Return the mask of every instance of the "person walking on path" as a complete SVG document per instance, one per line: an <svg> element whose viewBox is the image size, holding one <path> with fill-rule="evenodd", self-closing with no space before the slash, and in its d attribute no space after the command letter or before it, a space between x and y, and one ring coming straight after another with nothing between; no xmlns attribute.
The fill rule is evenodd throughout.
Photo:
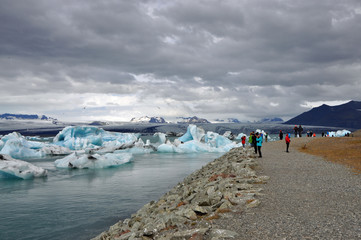
<svg viewBox="0 0 361 240"><path fill-rule="evenodd" d="M256 143L259 155L259 158L262 158L261 148L262 146L263 137L259 134L257 132L256 137L257 135L256 142Z"/></svg>
<svg viewBox="0 0 361 240"><path fill-rule="evenodd" d="M280 130L279 137L280 140L283 140L283 134L282 130Z"/></svg>
<svg viewBox="0 0 361 240"><path fill-rule="evenodd" d="M291 140L290 139L290 134L286 134L285 140L286 144L286 152L289 152L289 145Z"/></svg>
<svg viewBox="0 0 361 240"><path fill-rule="evenodd" d="M254 134L254 132L252 138L252 143L254 147L255 154L257 154L257 141L258 133Z"/></svg>

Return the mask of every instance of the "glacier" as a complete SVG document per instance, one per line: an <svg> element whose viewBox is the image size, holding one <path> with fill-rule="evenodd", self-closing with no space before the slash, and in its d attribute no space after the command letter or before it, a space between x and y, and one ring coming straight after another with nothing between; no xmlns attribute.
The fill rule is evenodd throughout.
<svg viewBox="0 0 361 240"><path fill-rule="evenodd" d="M16 159L13 158L8 155L2 154L0 154L0 178L11 178L30 179L38 177L46 177L47 175L47 170L43 169L25 161L20 160Z"/></svg>

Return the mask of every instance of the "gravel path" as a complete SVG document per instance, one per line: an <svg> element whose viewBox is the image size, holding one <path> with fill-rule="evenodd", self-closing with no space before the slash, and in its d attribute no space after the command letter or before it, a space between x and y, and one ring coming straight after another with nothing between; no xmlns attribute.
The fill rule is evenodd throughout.
<svg viewBox="0 0 361 240"><path fill-rule="evenodd" d="M293 138L290 147L290 153L285 153L285 141L280 141L264 143L262 150L263 158L259 160L260 167L258 175L268 175L270 179L267 184L261 185L264 189L264 195L259 197L261 204L256 208L244 210L242 214L236 214L218 220L216 224L222 228L231 230L239 233L238 239L361 239L361 175L356 175L346 167L323 160L322 158L298 152L293 146L297 143L302 144L308 142L311 138Z"/></svg>

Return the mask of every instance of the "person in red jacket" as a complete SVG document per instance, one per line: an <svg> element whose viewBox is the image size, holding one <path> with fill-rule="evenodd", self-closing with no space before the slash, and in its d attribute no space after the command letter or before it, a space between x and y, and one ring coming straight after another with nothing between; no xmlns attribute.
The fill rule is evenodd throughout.
<svg viewBox="0 0 361 240"><path fill-rule="evenodd" d="M245 148L245 146L246 136L244 135L241 137L243 148Z"/></svg>
<svg viewBox="0 0 361 240"><path fill-rule="evenodd" d="M291 140L290 139L290 134L288 134L290 133L286 134L285 140L286 144L286 152L290 152L287 150L289 149L289 145Z"/></svg>

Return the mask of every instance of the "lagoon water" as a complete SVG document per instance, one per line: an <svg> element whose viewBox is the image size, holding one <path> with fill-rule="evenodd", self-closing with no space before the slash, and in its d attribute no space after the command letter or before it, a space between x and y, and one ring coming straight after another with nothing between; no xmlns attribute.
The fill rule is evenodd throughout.
<svg viewBox="0 0 361 240"><path fill-rule="evenodd" d="M89 169L77 170L59 169L55 168L53 163L55 159L28 160L34 164L49 170L48 178L30 180L0 179L0 240L10 239L25 240L36 239L40 240L57 239L90 239L108 228L119 220L129 217L145 204L153 200L157 200L185 177L222 154L218 153L186 154L161 154L154 153L143 155L134 155L133 161L116 168L93 170Z"/></svg>

